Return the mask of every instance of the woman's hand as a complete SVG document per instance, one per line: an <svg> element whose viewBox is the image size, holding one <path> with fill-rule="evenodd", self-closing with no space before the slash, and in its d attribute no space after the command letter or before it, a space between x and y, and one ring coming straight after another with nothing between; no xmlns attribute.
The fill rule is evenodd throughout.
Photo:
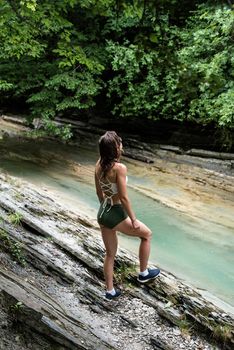
<svg viewBox="0 0 234 350"><path fill-rule="evenodd" d="M132 225L134 229L139 229L140 227L139 221L135 218L136 219L130 220L132 221Z"/></svg>

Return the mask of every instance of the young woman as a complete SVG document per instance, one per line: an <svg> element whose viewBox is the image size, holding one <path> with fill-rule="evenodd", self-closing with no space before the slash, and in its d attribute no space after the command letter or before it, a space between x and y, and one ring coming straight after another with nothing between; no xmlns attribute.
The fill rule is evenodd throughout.
<svg viewBox="0 0 234 350"><path fill-rule="evenodd" d="M99 140L99 147L100 157L96 164L95 171L95 176L96 192L100 202L100 207L98 212L97 219L101 229L103 241L105 246L106 252L104 263L104 275L106 283L106 298L112 299L120 296L121 291L114 288L113 283L113 278L114 260L116 255L118 243L116 231L129 235L138 237L141 239L139 251L140 272L138 276L138 281L143 284L155 278L160 274L160 269L149 269L147 268L150 251L151 231L147 226L137 219L131 205L127 192L127 170L125 165L119 162L122 150L122 139L113 131L107 131Z"/></svg>

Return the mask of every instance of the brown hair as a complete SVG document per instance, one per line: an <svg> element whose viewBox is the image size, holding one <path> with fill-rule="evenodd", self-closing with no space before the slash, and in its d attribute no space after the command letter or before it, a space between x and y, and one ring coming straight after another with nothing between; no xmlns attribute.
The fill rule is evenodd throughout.
<svg viewBox="0 0 234 350"><path fill-rule="evenodd" d="M120 137L117 135L115 131L107 131L105 134L100 137L99 141L100 163L100 164L104 178L105 177L108 171L111 169L115 162L119 160L121 154L120 147L122 141Z"/></svg>

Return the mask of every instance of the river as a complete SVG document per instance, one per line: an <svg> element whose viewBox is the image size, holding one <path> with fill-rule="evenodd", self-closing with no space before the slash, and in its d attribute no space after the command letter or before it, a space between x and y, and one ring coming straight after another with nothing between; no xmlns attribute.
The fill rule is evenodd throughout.
<svg viewBox="0 0 234 350"><path fill-rule="evenodd" d="M124 163L129 167L129 195L138 218L146 223L153 230L153 238L150 259L151 263L171 272L185 281L202 290L204 294L220 299L225 306L234 305L233 293L234 289L234 231L232 227L209 221L204 218L185 214L173 208L169 208L148 195L155 185L151 168L147 171L145 167L141 177L139 166L124 158ZM98 207L98 203L94 189L93 174L94 165L97 158L97 150L88 148L81 148L63 145L47 141L38 143L33 141L27 142L9 140L0 143L0 167L11 175L35 184L45 189L56 196L63 204L74 210L81 211L95 222L96 212ZM120 234L120 245L137 253L138 245L138 240ZM169 190L172 197L179 189L173 187ZM139 188L148 191L147 197ZM167 191L162 186L161 191Z"/></svg>

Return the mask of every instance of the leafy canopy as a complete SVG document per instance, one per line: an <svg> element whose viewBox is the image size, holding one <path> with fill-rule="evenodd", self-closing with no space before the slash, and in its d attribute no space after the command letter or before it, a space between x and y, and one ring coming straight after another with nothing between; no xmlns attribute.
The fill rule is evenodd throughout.
<svg viewBox="0 0 234 350"><path fill-rule="evenodd" d="M234 124L234 88L233 77L234 51L233 47L234 23L234 13L230 1L160 0L156 1L134 0L39 0L0 0L0 99L2 103L10 105L14 102L28 105L30 110L30 118L42 118L49 131L53 131L53 120L58 116L74 115L78 118L82 115L94 113L106 116L112 115L124 118L163 119L183 121L187 120L204 125L211 124L222 129L232 129Z"/></svg>

